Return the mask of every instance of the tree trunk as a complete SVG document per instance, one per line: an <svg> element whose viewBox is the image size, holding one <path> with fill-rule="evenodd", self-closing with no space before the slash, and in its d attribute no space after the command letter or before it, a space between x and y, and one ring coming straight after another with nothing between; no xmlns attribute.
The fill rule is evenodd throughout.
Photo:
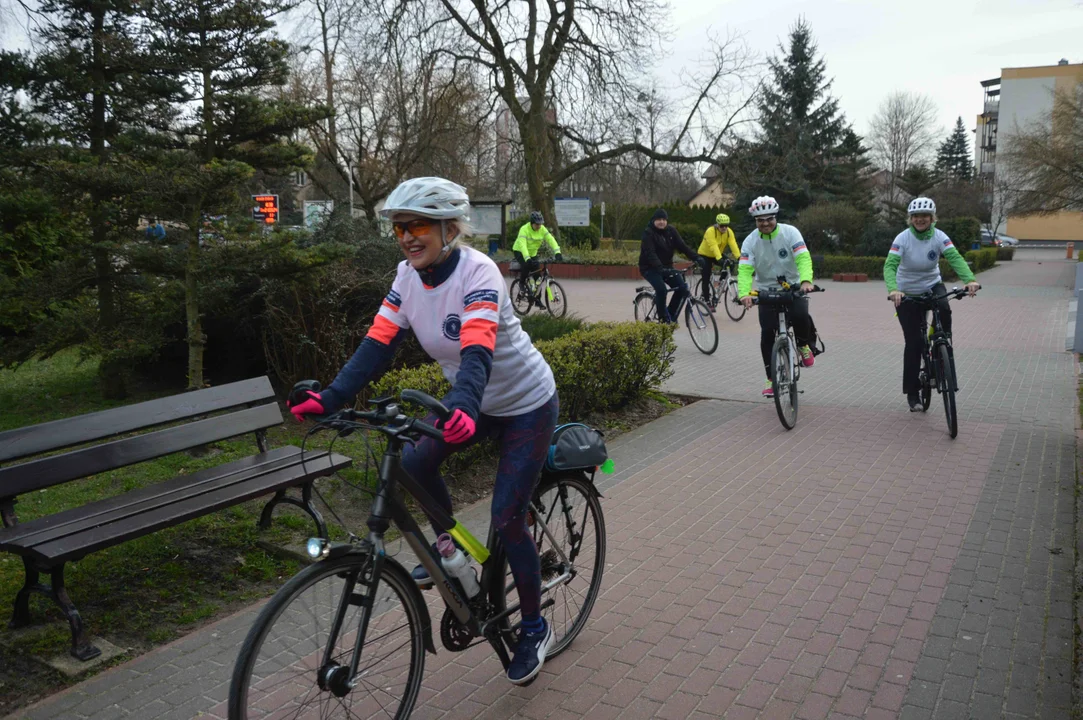
<svg viewBox="0 0 1083 720"><path fill-rule="evenodd" d="M198 297L198 277L200 262L199 234L201 227L201 216L197 213L189 222L190 231L185 268L185 303L187 326L188 364L188 391L204 388L203 367L203 357L205 345L205 337L202 331Z"/></svg>
<svg viewBox="0 0 1083 720"><path fill-rule="evenodd" d="M117 320L111 255L107 247L108 231L104 208L106 199L97 188L91 188L91 214L93 253L96 272L98 311L98 334L104 356L99 367L99 381L103 397L110 399L123 399L127 394L123 373L123 362L107 357L117 339L115 335ZM107 162L106 131L106 89L104 49L104 28L105 8L99 5L92 5L92 22L93 26L91 75L93 88L89 134L90 152L100 166Z"/></svg>
<svg viewBox="0 0 1083 720"><path fill-rule="evenodd" d="M556 221L554 196L556 188L547 180L551 175L551 142L543 109L539 111L535 110L536 105L532 104L524 119L519 125L521 139L523 144L525 169L531 210L540 210L545 217L547 226L559 240L559 227Z"/></svg>

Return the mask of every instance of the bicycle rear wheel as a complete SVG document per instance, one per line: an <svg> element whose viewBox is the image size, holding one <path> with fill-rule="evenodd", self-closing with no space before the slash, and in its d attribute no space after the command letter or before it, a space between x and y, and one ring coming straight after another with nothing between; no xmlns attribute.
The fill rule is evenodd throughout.
<svg viewBox="0 0 1083 720"><path fill-rule="evenodd" d="M558 318L564 317L567 311L567 307L566 303L567 297L563 288L558 282L549 279L543 292L547 309L551 316Z"/></svg>
<svg viewBox="0 0 1083 720"><path fill-rule="evenodd" d="M656 320L656 316L655 297L653 293L645 291L639 293L635 298L633 303L635 320L639 321L649 322Z"/></svg>
<svg viewBox="0 0 1083 720"><path fill-rule="evenodd" d="M771 361L772 374L774 385L774 399L778 416L784 427L788 430L793 429L797 423L798 405L798 397L797 382L794 371L794 364L788 340L785 335L780 335L776 340L772 350Z"/></svg>
<svg viewBox="0 0 1083 720"><path fill-rule="evenodd" d="M230 685L228 717L232 720L303 718L408 718L416 701L424 668L423 615L408 574L396 565L385 564L379 578L371 579L372 555L365 553L353 553L311 565L290 579L272 598L258 616L241 647ZM360 625L365 620L363 600L373 580L377 585L353 687L349 683L349 669ZM324 659L336 629L336 616L340 620L328 663Z"/></svg>
<svg viewBox="0 0 1083 720"><path fill-rule="evenodd" d="M524 316L529 313L532 306L533 298L528 289L524 287L520 279L516 279L512 282L509 293L514 312L520 316Z"/></svg>
<svg viewBox="0 0 1083 720"><path fill-rule="evenodd" d="M949 350L947 344L940 344L937 349L940 368L940 375L942 387L941 391L950 437L954 439L958 433L958 424L955 394L955 378Z"/></svg>
<svg viewBox="0 0 1083 720"><path fill-rule="evenodd" d="M927 411L931 403L932 390L935 377L933 373L928 353L924 352L922 356L922 368L919 373L919 381L921 384L920 396L923 412Z"/></svg>
<svg viewBox="0 0 1083 720"><path fill-rule="evenodd" d="M554 602L542 610L542 614L553 629L554 639L546 658L555 657L566 649L585 626L600 591L605 562L606 546L605 525L598 494L592 482L582 472L557 476L543 477L535 494L528 523L540 554L542 587L568 573L567 579L541 595L543 607L550 599ZM490 600L497 614L519 600L514 581L504 556L503 561L504 573L494 575L498 579L495 587L490 588ZM502 622L502 634L509 644L513 642L513 630L521 621L520 613L514 613ZM543 533L541 524L535 521L540 516L550 534Z"/></svg>
<svg viewBox="0 0 1083 720"><path fill-rule="evenodd" d="M737 283L736 279L730 277L727 282L724 289L722 301L730 318L734 321L740 321L748 311L738 298Z"/></svg>
<svg viewBox="0 0 1083 720"><path fill-rule="evenodd" d="M688 298L685 309L685 321L694 344L704 354L711 354L717 349L719 336L716 321L708 306L700 300L695 298Z"/></svg>

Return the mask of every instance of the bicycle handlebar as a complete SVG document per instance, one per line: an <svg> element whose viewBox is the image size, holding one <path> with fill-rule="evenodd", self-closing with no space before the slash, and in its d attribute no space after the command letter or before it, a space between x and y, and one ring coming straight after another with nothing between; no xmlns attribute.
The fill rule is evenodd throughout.
<svg viewBox="0 0 1083 720"><path fill-rule="evenodd" d="M936 302L943 299L954 299L959 300L969 295L969 289L954 287L950 291L946 291L944 295L936 295L930 291L916 295L904 295L900 302L912 302L925 303ZM891 297L887 297L888 301L892 301ZM979 283L978 290L982 287Z"/></svg>
<svg viewBox="0 0 1083 720"><path fill-rule="evenodd" d="M315 429L324 428L335 430L344 436L357 429L372 429L389 436L407 440L417 440L422 435L439 440L443 439L443 431L433 425L415 417L405 415L399 405L390 396L369 401L377 408L366 412L349 408L319 418ZM438 400L423 392L411 389L405 389L400 394L401 400L415 403L425 408L434 414L443 422L451 418L451 411Z"/></svg>
<svg viewBox="0 0 1083 720"><path fill-rule="evenodd" d="M762 291L767 295L767 299L770 304L782 304L791 302L798 297L803 297L816 292L823 292L827 289L814 285L812 290L807 291L803 291L798 288L785 290L776 290ZM759 291L753 290L749 296L753 299L753 304L759 305L763 295Z"/></svg>

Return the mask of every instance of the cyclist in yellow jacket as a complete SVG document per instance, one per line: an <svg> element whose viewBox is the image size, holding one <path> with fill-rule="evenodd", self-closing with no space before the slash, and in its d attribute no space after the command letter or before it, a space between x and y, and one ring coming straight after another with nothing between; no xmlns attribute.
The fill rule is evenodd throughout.
<svg viewBox="0 0 1083 720"><path fill-rule="evenodd" d="M728 249L733 262L740 258L740 250L736 242L733 231L729 228L730 220L727 214L721 213L716 216L716 224L708 228L697 251L702 260L702 275L701 290L704 302L709 304L713 310L715 306L711 304L710 281L713 263L722 264L723 252Z"/></svg>
<svg viewBox="0 0 1083 720"><path fill-rule="evenodd" d="M512 249L520 268L520 282L527 288L527 280L530 274L539 270L540 266L535 258L542 243L545 242L553 252L558 263L562 260L561 248L552 234L543 224L544 218L541 212L533 211L530 215L529 222L522 225Z"/></svg>

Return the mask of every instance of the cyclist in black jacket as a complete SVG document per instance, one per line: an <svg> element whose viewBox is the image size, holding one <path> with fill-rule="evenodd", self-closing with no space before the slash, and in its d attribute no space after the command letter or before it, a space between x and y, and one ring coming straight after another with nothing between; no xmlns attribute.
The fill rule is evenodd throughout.
<svg viewBox="0 0 1083 720"><path fill-rule="evenodd" d="M668 225L668 213L660 208L652 215L652 221L643 231L639 264L641 275L651 284L655 291L655 300L658 318L667 322L675 322L677 309L684 298L690 294L682 273L673 270L672 264L674 251L678 250L698 265L700 262L698 254L688 247L675 228ZM667 285L675 290L667 308L666 303Z"/></svg>

